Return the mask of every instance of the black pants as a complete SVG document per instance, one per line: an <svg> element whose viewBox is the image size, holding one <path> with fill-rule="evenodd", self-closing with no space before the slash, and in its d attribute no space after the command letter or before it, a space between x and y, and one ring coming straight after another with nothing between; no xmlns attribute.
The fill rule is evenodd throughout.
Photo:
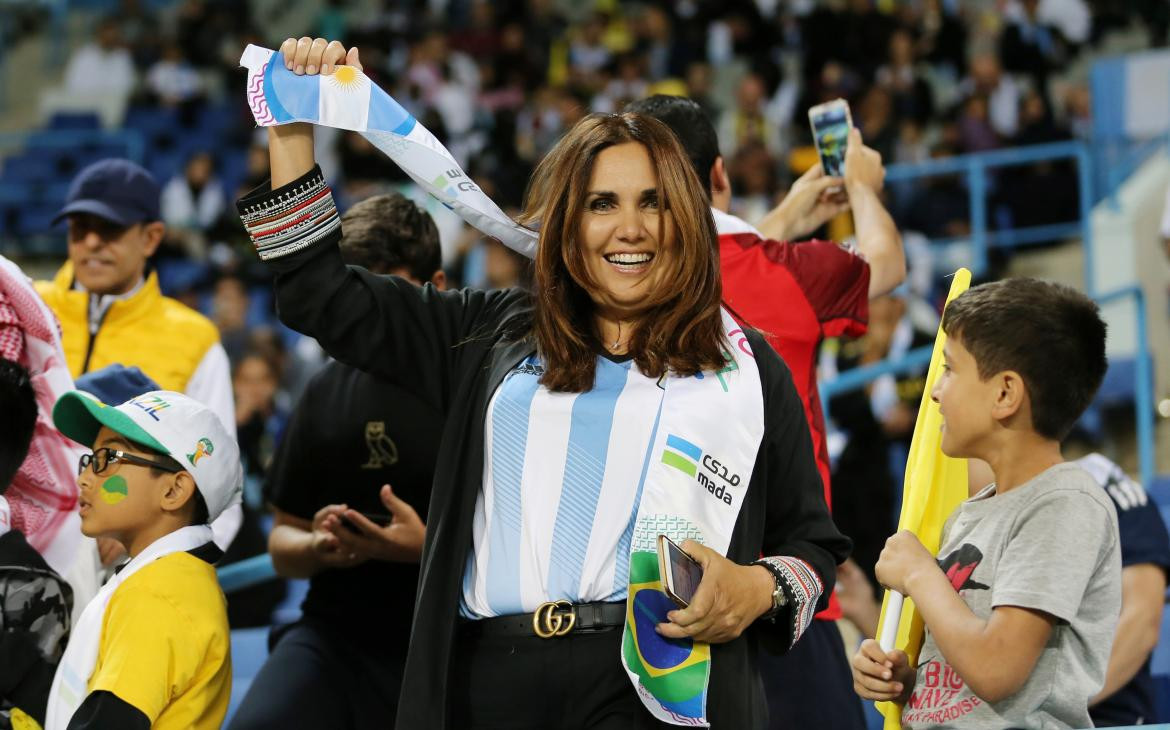
<svg viewBox="0 0 1170 730"><path fill-rule="evenodd" d="M770 655L762 646L759 653L759 663L769 707L769 730L804 730L810 728L823 728L835 730L865 730L866 722L861 701L853 690L852 679L840 631L834 622L814 619L809 628L788 653L781 656Z"/></svg>
<svg viewBox="0 0 1170 730"><path fill-rule="evenodd" d="M457 639L451 682L449 727L464 730L644 730L675 727L658 722L643 705L622 666L620 656L621 628L594 633L575 632L566 636L547 640L532 636L503 636L479 637L462 633Z"/></svg>
<svg viewBox="0 0 1170 730"><path fill-rule="evenodd" d="M316 730L364 730L368 728L393 728L405 658L404 649L373 648L366 637L356 636L341 629L310 621L301 621L290 626L279 635L268 659L253 681L230 726L231 730L269 730L273 728L312 728ZM368 632L368 627L353 627Z"/></svg>

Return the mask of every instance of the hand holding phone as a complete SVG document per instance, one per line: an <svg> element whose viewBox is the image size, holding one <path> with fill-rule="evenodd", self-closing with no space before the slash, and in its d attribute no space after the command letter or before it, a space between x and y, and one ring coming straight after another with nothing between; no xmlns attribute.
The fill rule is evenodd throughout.
<svg viewBox="0 0 1170 730"><path fill-rule="evenodd" d="M389 485L384 485L378 494L387 512L372 514L344 508L338 513L330 514L324 526L339 543L342 549L369 558L393 562L417 562L420 558L426 533L425 524L411 505L397 496Z"/></svg>
<svg viewBox="0 0 1170 730"><path fill-rule="evenodd" d="M663 588L666 595L681 608L686 608L690 603L703 577L702 566L665 535L658 535L658 551Z"/></svg>
<svg viewBox="0 0 1170 730"><path fill-rule="evenodd" d="M825 174L831 177L843 177L845 173L845 158L852 124L850 110L847 102L843 99L836 99L810 108L808 114L814 142Z"/></svg>
<svg viewBox="0 0 1170 730"><path fill-rule="evenodd" d="M393 516L386 514L377 514L361 512L359 514L380 527L385 527L391 523ZM362 534L362 530L351 520L343 513L339 515L341 525L354 534Z"/></svg>
<svg viewBox="0 0 1170 730"><path fill-rule="evenodd" d="M727 642L736 638L761 616L773 608L777 581L768 569L759 565L739 565L710 547L695 541L687 542L690 554L663 536L658 537L658 548L664 593L681 608L667 612L666 619L654 627L659 635L672 639L690 639L714 644Z"/></svg>

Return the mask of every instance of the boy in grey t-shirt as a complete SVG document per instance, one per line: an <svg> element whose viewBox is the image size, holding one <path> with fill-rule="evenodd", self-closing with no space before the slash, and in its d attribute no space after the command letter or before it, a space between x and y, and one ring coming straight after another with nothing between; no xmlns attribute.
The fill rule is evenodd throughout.
<svg viewBox="0 0 1170 730"><path fill-rule="evenodd" d="M927 629L917 668L899 651L883 652L874 640L865 641L852 660L855 688L863 698L904 703L903 728L1074 728L1091 726L1087 702L1101 689L1120 608L1120 552L1116 514L1108 499L1080 467L1062 462L1059 444L1094 394L1105 372L1105 327L1093 302L1070 289L1023 278L976 286L951 302L943 317L945 370L932 394L943 416L942 451L949 456L986 460L997 481L961 505L945 524L938 560L907 530L890 537L875 569L880 582L914 600Z"/></svg>

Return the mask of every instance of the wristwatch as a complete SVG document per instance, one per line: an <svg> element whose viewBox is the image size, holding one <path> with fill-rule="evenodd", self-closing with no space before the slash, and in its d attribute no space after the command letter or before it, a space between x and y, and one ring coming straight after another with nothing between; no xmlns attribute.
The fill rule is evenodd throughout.
<svg viewBox="0 0 1170 730"><path fill-rule="evenodd" d="M782 579L778 568L765 558L752 562L753 565L758 565L767 569L773 578L774 584L774 588L772 594L772 608L759 618L774 621L775 617L788 603L788 597L784 590Z"/></svg>

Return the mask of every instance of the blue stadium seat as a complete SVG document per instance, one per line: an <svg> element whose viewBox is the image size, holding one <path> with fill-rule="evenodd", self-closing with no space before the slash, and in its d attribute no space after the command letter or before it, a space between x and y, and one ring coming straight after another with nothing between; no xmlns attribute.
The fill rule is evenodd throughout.
<svg viewBox="0 0 1170 730"><path fill-rule="evenodd" d="M52 221L60 207L59 204L41 202L28 204L20 210L15 231L15 235L24 236L38 235L50 233L53 227Z"/></svg>
<svg viewBox="0 0 1170 730"><path fill-rule="evenodd" d="M59 177L56 157L30 152L25 152L8 158L4 161L2 178L4 182L23 183L39 183L55 181Z"/></svg>
<svg viewBox="0 0 1170 730"><path fill-rule="evenodd" d="M1136 385L1136 372L1137 358L1132 356L1127 358L1110 358L1108 369L1100 387L1094 399L1096 403L1107 406L1118 405L1123 405L1132 401Z"/></svg>
<svg viewBox="0 0 1170 730"><path fill-rule="evenodd" d="M57 112L51 116L45 129L58 131L99 130L101 126L100 119L97 114L90 112Z"/></svg>
<svg viewBox="0 0 1170 730"><path fill-rule="evenodd" d="M172 108L144 106L135 106L127 110L124 124L126 128L136 130L146 135L174 130L179 126L179 117L177 111Z"/></svg>
<svg viewBox="0 0 1170 730"><path fill-rule="evenodd" d="M273 326L277 318L273 315L272 286L255 286L248 289L249 303L247 318L247 324L249 328Z"/></svg>
<svg viewBox="0 0 1170 730"><path fill-rule="evenodd" d="M1104 442L1104 411L1108 409L1132 407L1136 389L1137 357L1110 358L1108 369L1095 397L1077 423L1077 428L1094 443Z"/></svg>
<svg viewBox="0 0 1170 730"><path fill-rule="evenodd" d="M156 179L160 186L165 186L172 177L180 172L186 159L186 155L182 151L173 149L166 151L155 150L151 153L146 167Z"/></svg>
<svg viewBox="0 0 1170 730"><path fill-rule="evenodd" d="M218 176L229 199L234 200L237 190L243 182L247 172L247 150L242 148L231 148L218 155L217 162Z"/></svg>
<svg viewBox="0 0 1170 730"><path fill-rule="evenodd" d="M55 155L57 164L57 180L71 180L93 160L88 159L78 150L68 150L59 152Z"/></svg>
<svg viewBox="0 0 1170 730"><path fill-rule="evenodd" d="M127 150L125 145L119 144L87 143L78 147L74 152L79 168L83 168L100 160L112 158L127 158Z"/></svg>
<svg viewBox="0 0 1170 730"><path fill-rule="evenodd" d="M273 624L279 626L290 624L300 619L302 615L301 606L308 592L309 581L304 579L291 579L286 581L287 590L285 597L273 612Z"/></svg>
<svg viewBox="0 0 1170 730"><path fill-rule="evenodd" d="M19 213L19 206L10 204L0 205L0 238L15 235Z"/></svg>
<svg viewBox="0 0 1170 730"><path fill-rule="evenodd" d="M209 266L202 262L171 258L158 260L156 267L160 287L163 293L169 296L175 296L196 287L208 277L209 271Z"/></svg>

